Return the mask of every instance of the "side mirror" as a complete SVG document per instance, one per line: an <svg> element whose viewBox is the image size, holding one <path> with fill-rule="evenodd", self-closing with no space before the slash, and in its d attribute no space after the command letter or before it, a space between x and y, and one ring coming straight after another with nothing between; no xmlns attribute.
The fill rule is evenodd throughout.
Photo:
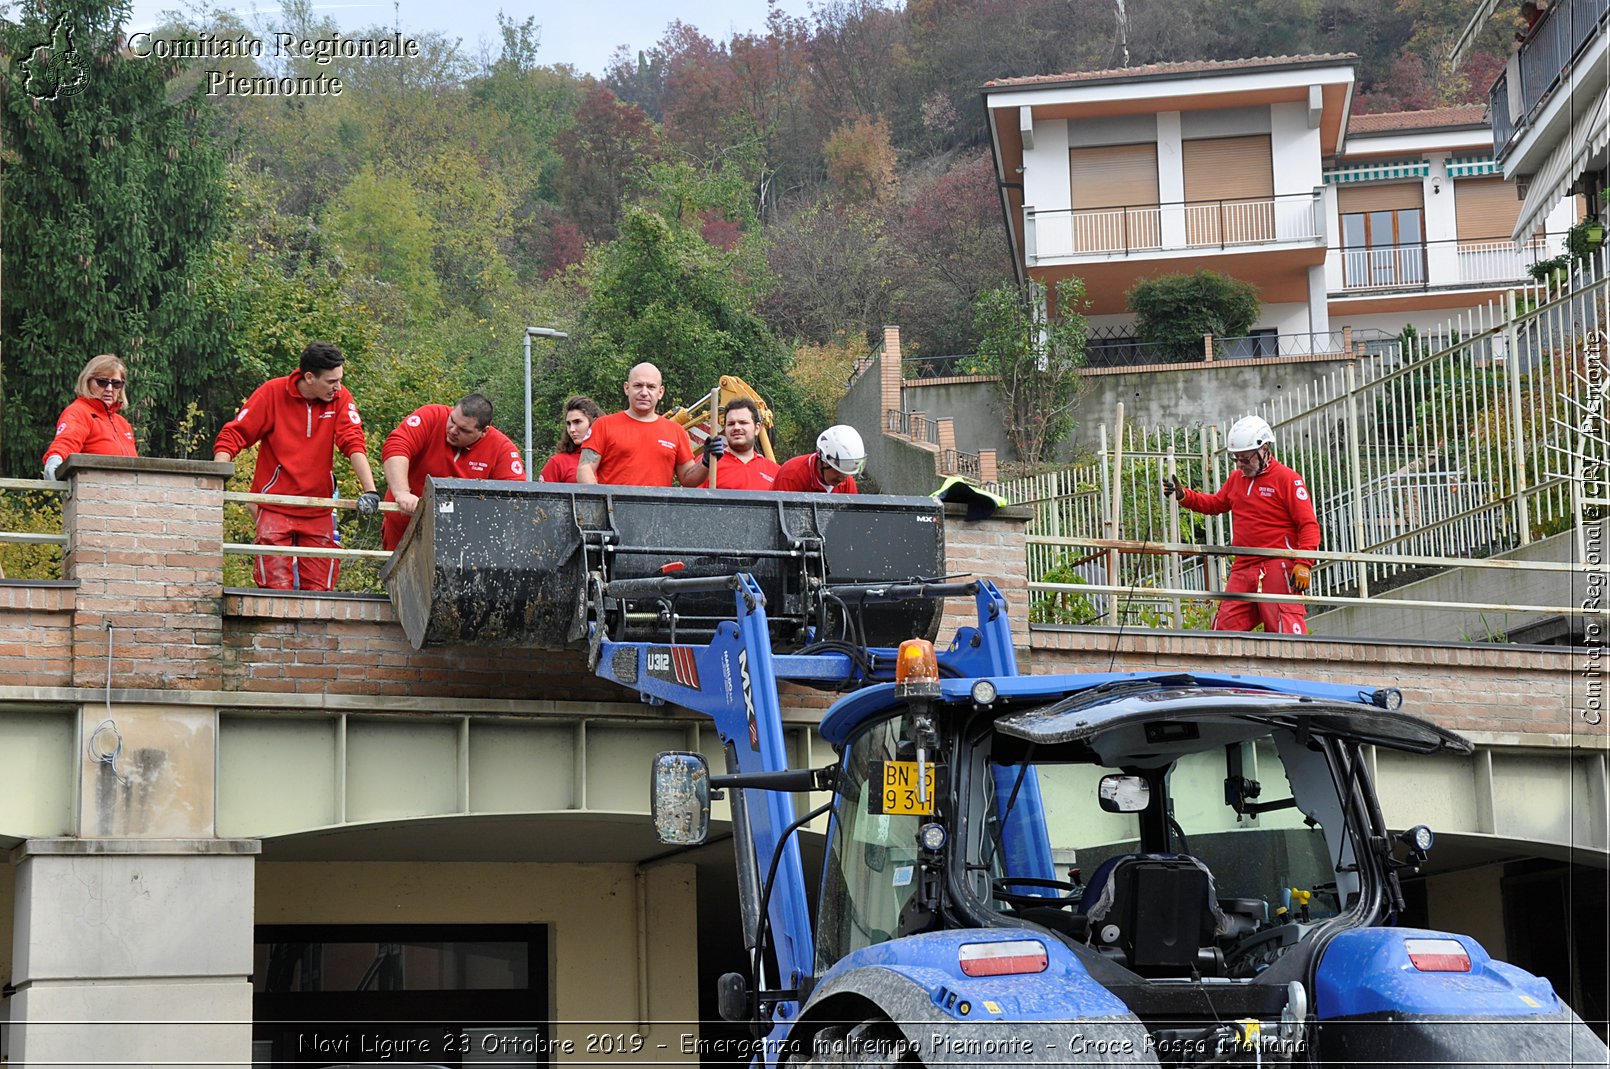
<svg viewBox="0 0 1610 1069"><path fill-rule="evenodd" d="M1112 774L1101 778L1098 789L1098 801L1102 810L1109 813L1132 813L1144 811L1150 804L1150 790L1148 781L1141 776Z"/></svg>
<svg viewBox="0 0 1610 1069"><path fill-rule="evenodd" d="M708 762L702 754L689 752L661 752L653 761L651 781L651 805L656 835L661 843L673 845L698 845L704 842L708 833L710 802L710 786Z"/></svg>

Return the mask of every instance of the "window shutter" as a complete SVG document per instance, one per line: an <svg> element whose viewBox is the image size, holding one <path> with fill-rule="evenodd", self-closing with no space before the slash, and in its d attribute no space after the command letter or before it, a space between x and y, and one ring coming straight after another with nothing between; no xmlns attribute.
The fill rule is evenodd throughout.
<svg viewBox="0 0 1610 1069"><path fill-rule="evenodd" d="M1502 178L1491 177L1459 180L1452 183L1454 192L1457 235L1461 241L1508 241L1523 202L1517 197L1514 185Z"/></svg>
<svg viewBox="0 0 1610 1069"><path fill-rule="evenodd" d="M1073 242L1076 252L1108 252L1158 248L1162 245L1158 201L1157 154L1155 143L1070 149L1070 170Z"/></svg>
<svg viewBox="0 0 1610 1069"><path fill-rule="evenodd" d="M1187 202L1264 198L1272 198L1274 194L1271 141L1268 135L1188 140L1182 142L1182 160L1184 176L1184 194Z"/></svg>
<svg viewBox="0 0 1610 1069"><path fill-rule="evenodd" d="M1412 209L1422 209L1424 200L1422 182L1378 184L1340 188L1337 192L1339 213L1343 215L1376 211Z"/></svg>
<svg viewBox="0 0 1610 1069"><path fill-rule="evenodd" d="M1264 242L1274 239L1272 153L1269 135L1187 140L1182 142L1187 242L1193 247Z"/></svg>
<svg viewBox="0 0 1610 1069"><path fill-rule="evenodd" d="M1158 205L1157 151L1155 143L1070 149L1071 203L1074 209Z"/></svg>

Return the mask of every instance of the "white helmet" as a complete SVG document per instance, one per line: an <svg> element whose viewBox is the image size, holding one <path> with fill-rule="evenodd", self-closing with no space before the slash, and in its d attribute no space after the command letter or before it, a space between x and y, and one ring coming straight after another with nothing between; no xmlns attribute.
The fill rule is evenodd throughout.
<svg viewBox="0 0 1610 1069"><path fill-rule="evenodd" d="M1265 420L1257 416L1246 416L1237 421L1229 430L1227 441L1228 450L1232 453L1250 452L1266 444L1273 444L1275 439L1272 429Z"/></svg>
<svg viewBox="0 0 1610 1069"><path fill-rule="evenodd" d="M866 452L862 438L854 428L847 425L835 425L826 429L817 439L817 452L824 462L842 474L853 476L861 473L866 459Z"/></svg>

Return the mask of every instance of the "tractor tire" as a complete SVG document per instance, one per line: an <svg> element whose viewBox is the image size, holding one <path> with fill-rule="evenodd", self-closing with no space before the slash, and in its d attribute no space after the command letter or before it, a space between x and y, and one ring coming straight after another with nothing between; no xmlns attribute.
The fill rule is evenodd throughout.
<svg viewBox="0 0 1610 1069"><path fill-rule="evenodd" d="M892 1069L896 1067L919 1069L922 1064L914 1048L892 1021L882 1017L865 1020L853 1025L836 1024L825 1027L815 1034L807 1060L791 1063L798 1069Z"/></svg>

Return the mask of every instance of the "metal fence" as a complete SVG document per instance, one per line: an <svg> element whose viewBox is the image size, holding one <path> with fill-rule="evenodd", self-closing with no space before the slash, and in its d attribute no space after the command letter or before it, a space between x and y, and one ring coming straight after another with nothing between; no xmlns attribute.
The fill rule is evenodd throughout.
<svg viewBox="0 0 1610 1069"><path fill-rule="evenodd" d="M1319 597L1365 597L1438 568L1511 550L1546 535L1581 527L1585 498L1579 472L1603 463L1604 444L1583 439L1583 413L1603 404L1606 326L1610 324L1610 294L1602 253L1596 264L1579 266L1567 285L1552 292L1530 285L1455 318L1427 338L1412 335L1372 345L1373 354L1306 384L1294 386L1256 409L1275 429L1278 458L1304 475L1317 506L1325 549L1339 554L1315 567L1312 592ZM1122 539L1161 544L1231 545L1227 517L1178 516L1160 492L1161 477L1172 468L1187 485L1215 490L1230 473L1221 437L1238 413L1224 413L1222 423L1170 428L1103 425L1096 463L997 486L1011 502L1034 505L1029 577L1133 588L1143 600L1146 588L1221 590L1223 562L1189 554L1092 552L1088 539Z"/></svg>

